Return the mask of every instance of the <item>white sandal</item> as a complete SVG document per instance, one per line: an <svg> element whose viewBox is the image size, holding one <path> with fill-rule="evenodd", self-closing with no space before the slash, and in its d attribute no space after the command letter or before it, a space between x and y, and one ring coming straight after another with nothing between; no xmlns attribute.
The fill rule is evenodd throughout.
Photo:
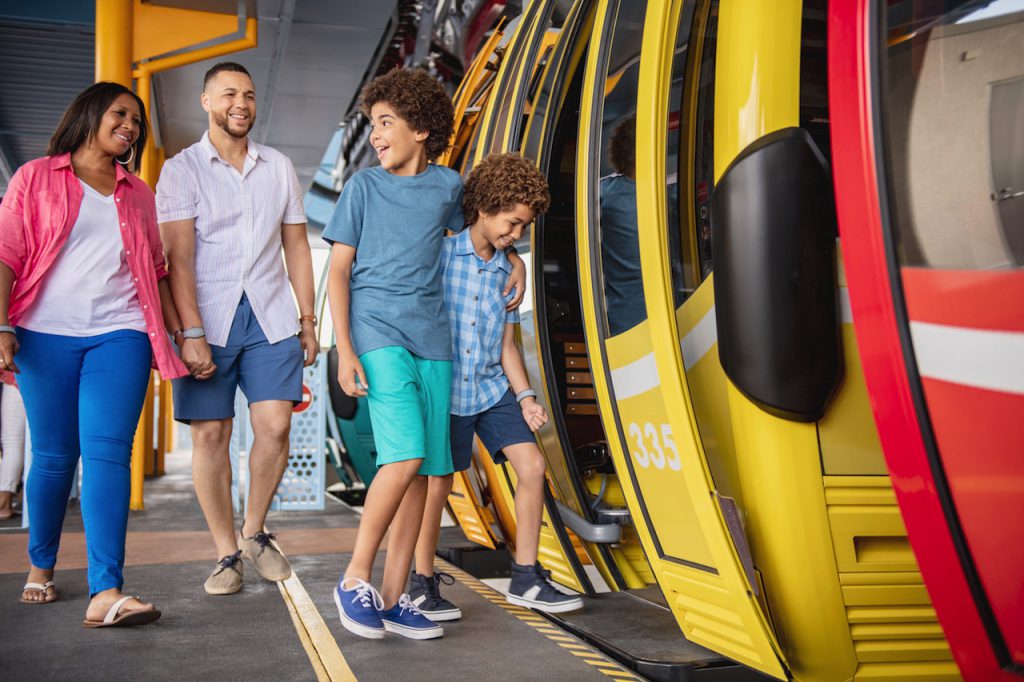
<svg viewBox="0 0 1024 682"><path fill-rule="evenodd" d="M22 589L22 596L19 601L28 604L41 604L52 603L58 599L58 595L53 579L45 583L27 582ZM44 598L40 600L36 600L26 599L24 593L29 590L38 591L43 592ZM53 590L51 598L48 592L51 588Z"/></svg>
<svg viewBox="0 0 1024 682"><path fill-rule="evenodd" d="M161 613L157 608L147 608L128 611L122 614L118 613L122 607L129 599L141 599L131 596L124 596L116 601L110 608L102 621L94 621L86 619L82 622L83 627L92 628L127 626L148 624L160 619Z"/></svg>

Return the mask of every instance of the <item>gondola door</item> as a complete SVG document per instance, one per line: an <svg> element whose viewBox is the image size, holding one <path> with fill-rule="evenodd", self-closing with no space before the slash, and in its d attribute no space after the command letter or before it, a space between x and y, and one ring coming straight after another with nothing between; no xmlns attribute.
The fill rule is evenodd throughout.
<svg viewBox="0 0 1024 682"><path fill-rule="evenodd" d="M833 0L830 7L830 84L837 205L853 315L882 444L911 541L934 606L963 675L968 680L1020 680L1024 675L1024 301L1024 224L1020 208L1024 195L1024 16L1017 2L934 2Z"/></svg>
<svg viewBox="0 0 1024 682"><path fill-rule="evenodd" d="M703 17L695 2L645 2L606 0L600 3L583 89L577 159L577 246L588 350L604 428L622 490L654 576L687 639L782 680L789 676L767 615L755 595L759 589L729 526L740 521L723 516L703 454L703 444L685 395L670 395L669 385L685 390L677 369L658 362L657 346L674 337L674 329L667 329L668 314L657 320L649 315L654 300L674 312L673 296L664 301L662 269L648 259L651 249L646 237L660 238L664 231L651 226L665 222L655 214L667 206L664 178L667 101L686 87L688 60ZM679 118L675 119L674 136L680 136Z"/></svg>

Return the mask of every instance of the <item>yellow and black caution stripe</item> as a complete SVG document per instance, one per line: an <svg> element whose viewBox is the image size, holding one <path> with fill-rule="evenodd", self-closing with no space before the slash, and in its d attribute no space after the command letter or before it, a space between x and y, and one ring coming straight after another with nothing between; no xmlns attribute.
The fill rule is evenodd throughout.
<svg viewBox="0 0 1024 682"><path fill-rule="evenodd" d="M488 601L498 606L549 639L559 646L609 677L618 680L634 680L639 681L643 679L617 662L598 652L577 638L555 626L549 621L529 609L508 603L504 595L474 577L442 559L435 558L435 569L451 575L462 584Z"/></svg>

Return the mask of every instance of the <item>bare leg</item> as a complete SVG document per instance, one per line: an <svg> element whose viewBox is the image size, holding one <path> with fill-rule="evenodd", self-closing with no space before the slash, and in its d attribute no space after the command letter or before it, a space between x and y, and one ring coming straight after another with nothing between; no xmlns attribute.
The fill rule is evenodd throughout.
<svg viewBox="0 0 1024 682"><path fill-rule="evenodd" d="M533 565L537 560L540 526L544 501L544 492L546 463L538 447L533 443L522 443L505 447L503 451L514 469L518 480L515 497L516 522L517 526L515 560L519 565Z"/></svg>
<svg viewBox="0 0 1024 682"><path fill-rule="evenodd" d="M234 520L231 496L231 482L232 474L229 455L229 446L232 428L231 419L218 420L194 420L191 424L193 447L192 465L194 488L217 549L217 559L238 552L234 526Z"/></svg>
<svg viewBox="0 0 1024 682"><path fill-rule="evenodd" d="M394 519L389 536L381 594L386 609L394 605L405 590L410 564L422 522L424 505L428 487L427 476L417 476L410 484Z"/></svg>
<svg viewBox="0 0 1024 682"><path fill-rule="evenodd" d="M415 560L416 572L421 575L428 576L433 576L433 561L437 550L442 512L453 485L453 473L445 476L429 476L428 487L423 513L423 518L415 548Z"/></svg>
<svg viewBox="0 0 1024 682"><path fill-rule="evenodd" d="M249 457L249 488L246 513L242 528L242 536L248 538L263 530L267 512L288 464L289 440L292 410L292 403L288 401L273 400L254 403L249 407L254 438Z"/></svg>
<svg viewBox="0 0 1024 682"><path fill-rule="evenodd" d="M386 464L380 468L373 480L367 494L350 562L344 573L344 577L369 581L374 560L384 536L396 514L411 483L416 476L423 459L415 459Z"/></svg>

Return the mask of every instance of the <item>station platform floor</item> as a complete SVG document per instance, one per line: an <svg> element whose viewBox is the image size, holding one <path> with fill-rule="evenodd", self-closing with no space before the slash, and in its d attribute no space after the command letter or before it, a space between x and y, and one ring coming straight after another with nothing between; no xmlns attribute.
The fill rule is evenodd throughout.
<svg viewBox="0 0 1024 682"><path fill-rule="evenodd" d="M438 567L457 578L444 594L463 609L462 620L444 624L446 635L437 641L414 641L393 635L374 641L359 638L342 629L331 593L353 543L359 515L331 498L324 512L272 512L266 523L295 568L292 578L281 583L267 582L248 569L241 593L215 597L204 594L202 584L215 562L214 550L191 486L188 452L168 456L166 476L146 481L145 511L132 512L126 549L125 590L157 605L164 615L155 625L131 628L87 629L80 626L88 602L84 533L75 500L69 505L55 578L61 598L52 604L28 605L17 602L27 569L26 534L15 520L0 523L0 678L6 682L26 680L294 680L396 682L403 680L636 680L643 679L584 641L531 611L505 603L503 594L439 558Z"/></svg>

